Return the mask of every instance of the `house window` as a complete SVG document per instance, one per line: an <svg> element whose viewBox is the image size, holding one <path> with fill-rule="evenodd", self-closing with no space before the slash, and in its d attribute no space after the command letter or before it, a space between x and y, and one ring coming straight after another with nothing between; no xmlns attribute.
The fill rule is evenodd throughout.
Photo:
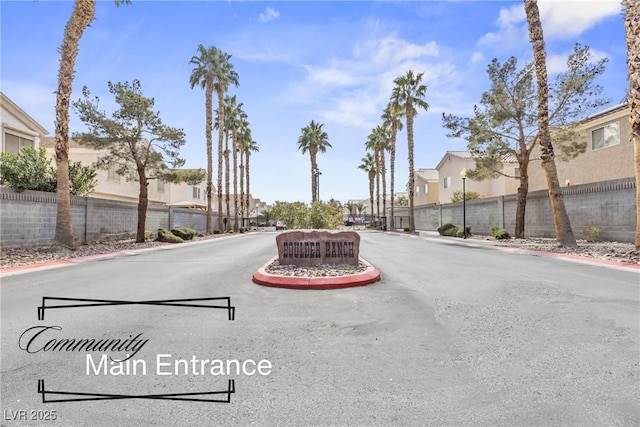
<svg viewBox="0 0 640 427"><path fill-rule="evenodd" d="M165 182L161 179L157 179L157 191L161 193L165 191Z"/></svg>
<svg viewBox="0 0 640 427"><path fill-rule="evenodd" d="M198 187L194 186L192 187L193 195L193 199L196 200L201 198L201 189Z"/></svg>
<svg viewBox="0 0 640 427"><path fill-rule="evenodd" d="M420 187L418 186L416 186L415 190L415 194L418 195L420 194Z"/></svg>
<svg viewBox="0 0 640 427"><path fill-rule="evenodd" d="M445 177L444 180L444 188L449 188L450 184L450 177Z"/></svg>
<svg viewBox="0 0 640 427"><path fill-rule="evenodd" d="M428 184L425 183L424 186L424 194L428 194Z"/></svg>
<svg viewBox="0 0 640 427"><path fill-rule="evenodd" d="M19 153L20 149L27 146L34 147L34 142L33 138L29 138L17 135L11 133L5 132L4 136L5 146L5 152L10 153Z"/></svg>
<svg viewBox="0 0 640 427"><path fill-rule="evenodd" d="M520 178L521 174L520 176L520 168L515 168L514 170L514 174L515 178Z"/></svg>
<svg viewBox="0 0 640 427"><path fill-rule="evenodd" d="M592 150L594 150L620 144L620 122L614 122L600 128L593 130L591 134L591 138Z"/></svg>
<svg viewBox="0 0 640 427"><path fill-rule="evenodd" d="M120 176L116 171L116 165L112 165L108 168L107 173L108 177L107 175L108 180L110 180L120 182Z"/></svg>

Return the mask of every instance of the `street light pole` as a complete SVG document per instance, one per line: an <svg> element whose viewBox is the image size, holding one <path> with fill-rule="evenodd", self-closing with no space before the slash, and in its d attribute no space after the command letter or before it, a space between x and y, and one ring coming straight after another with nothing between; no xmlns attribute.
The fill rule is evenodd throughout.
<svg viewBox="0 0 640 427"><path fill-rule="evenodd" d="M465 239L467 238L466 221L466 183L465 183L467 175L467 169L463 168L460 174L460 175L462 179L463 205L463 238Z"/></svg>

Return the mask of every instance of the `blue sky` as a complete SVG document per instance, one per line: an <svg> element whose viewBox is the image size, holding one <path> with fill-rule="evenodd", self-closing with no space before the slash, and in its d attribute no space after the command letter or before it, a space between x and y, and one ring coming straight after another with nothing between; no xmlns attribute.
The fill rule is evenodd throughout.
<svg viewBox="0 0 640 427"><path fill-rule="evenodd" d="M465 150L466 141L448 139L440 121L443 112L468 116L488 85L486 67L494 57L502 61L514 56L525 62L532 58L522 1L442 1L380 2L356 1L250 1L136 1L117 8L111 0L97 1L96 19L81 39L72 99L79 99L83 85L101 98L101 107L110 112L115 107L106 82L141 80L143 94L153 98L165 124L185 129L188 141L181 151L188 167L206 167L204 91L189 87L190 61L199 44L214 46L232 55L231 61L239 75L240 86L230 90L243 104L260 151L252 156L252 195L270 203L279 200L310 202L310 159L296 150L300 130L313 119L323 124L333 148L319 156L321 199L368 199L367 175L357 167L365 153L364 144L388 100L394 79L410 69L424 73L429 111L421 111L415 120L415 167L434 168L447 150ZM59 45L74 3L70 1L1 1L1 90L49 131L53 137ZM599 79L613 105L622 101L627 87L624 33L620 1L553 1L539 1L547 48L549 73L562 71L564 62L576 41L591 47L597 58L608 57L607 72ZM399 133L396 168L396 191L403 191L408 175L406 131ZM71 132L84 129L72 112Z"/></svg>

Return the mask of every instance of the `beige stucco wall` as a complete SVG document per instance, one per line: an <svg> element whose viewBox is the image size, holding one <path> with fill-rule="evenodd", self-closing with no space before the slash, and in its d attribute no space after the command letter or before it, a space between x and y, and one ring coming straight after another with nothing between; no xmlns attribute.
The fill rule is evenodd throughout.
<svg viewBox="0 0 640 427"><path fill-rule="evenodd" d="M0 133L1 143L0 148L1 152L5 152L5 131L15 135L29 139L34 141L34 147L38 149L41 140L48 132L40 125L36 122L3 94L0 95Z"/></svg>
<svg viewBox="0 0 640 427"><path fill-rule="evenodd" d="M566 186L568 180L571 185L582 184L631 177L635 176L633 161L633 147L628 119L628 110L624 108L591 120L586 123L581 137L587 142L586 152L567 162L556 160L559 180L561 186ZM593 150L591 146L591 131L616 121L620 122L620 144ZM531 161L529 168L529 191L547 189L546 177L540 161ZM531 158L539 159L540 153L539 145L532 152Z"/></svg>

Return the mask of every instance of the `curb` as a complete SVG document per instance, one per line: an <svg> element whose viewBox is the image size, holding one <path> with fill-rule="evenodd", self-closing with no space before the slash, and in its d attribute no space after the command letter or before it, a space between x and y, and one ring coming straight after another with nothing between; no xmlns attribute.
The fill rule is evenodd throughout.
<svg viewBox="0 0 640 427"><path fill-rule="evenodd" d="M640 271L640 264L580 256L581 255L567 254L534 249L508 247L489 243L484 243L484 241L476 241L444 236L419 235L417 236L407 236L441 243L479 248L487 248L505 252L560 259L566 261L584 264L614 268L624 271Z"/></svg>
<svg viewBox="0 0 640 427"><path fill-rule="evenodd" d="M239 237L240 233L236 235L217 237L218 238L196 241L188 241L174 245L170 244L148 248L134 249L126 249L121 251L102 254L90 255L79 257L55 260L41 262L37 263L11 267L0 267L0 277L7 277L30 272L50 270L84 262L106 260L126 256L133 256L141 253L165 250L170 250L177 247L183 247L189 245L194 245L203 244L211 241Z"/></svg>
<svg viewBox="0 0 640 427"><path fill-rule="evenodd" d="M292 289L308 289L321 290L336 289L369 285L380 280L382 274L367 261L362 258L358 259L367 266L366 270L363 272L345 276L329 277L302 277L275 275L266 272L266 268L279 257L275 256L255 272L252 277L253 282L262 286Z"/></svg>

